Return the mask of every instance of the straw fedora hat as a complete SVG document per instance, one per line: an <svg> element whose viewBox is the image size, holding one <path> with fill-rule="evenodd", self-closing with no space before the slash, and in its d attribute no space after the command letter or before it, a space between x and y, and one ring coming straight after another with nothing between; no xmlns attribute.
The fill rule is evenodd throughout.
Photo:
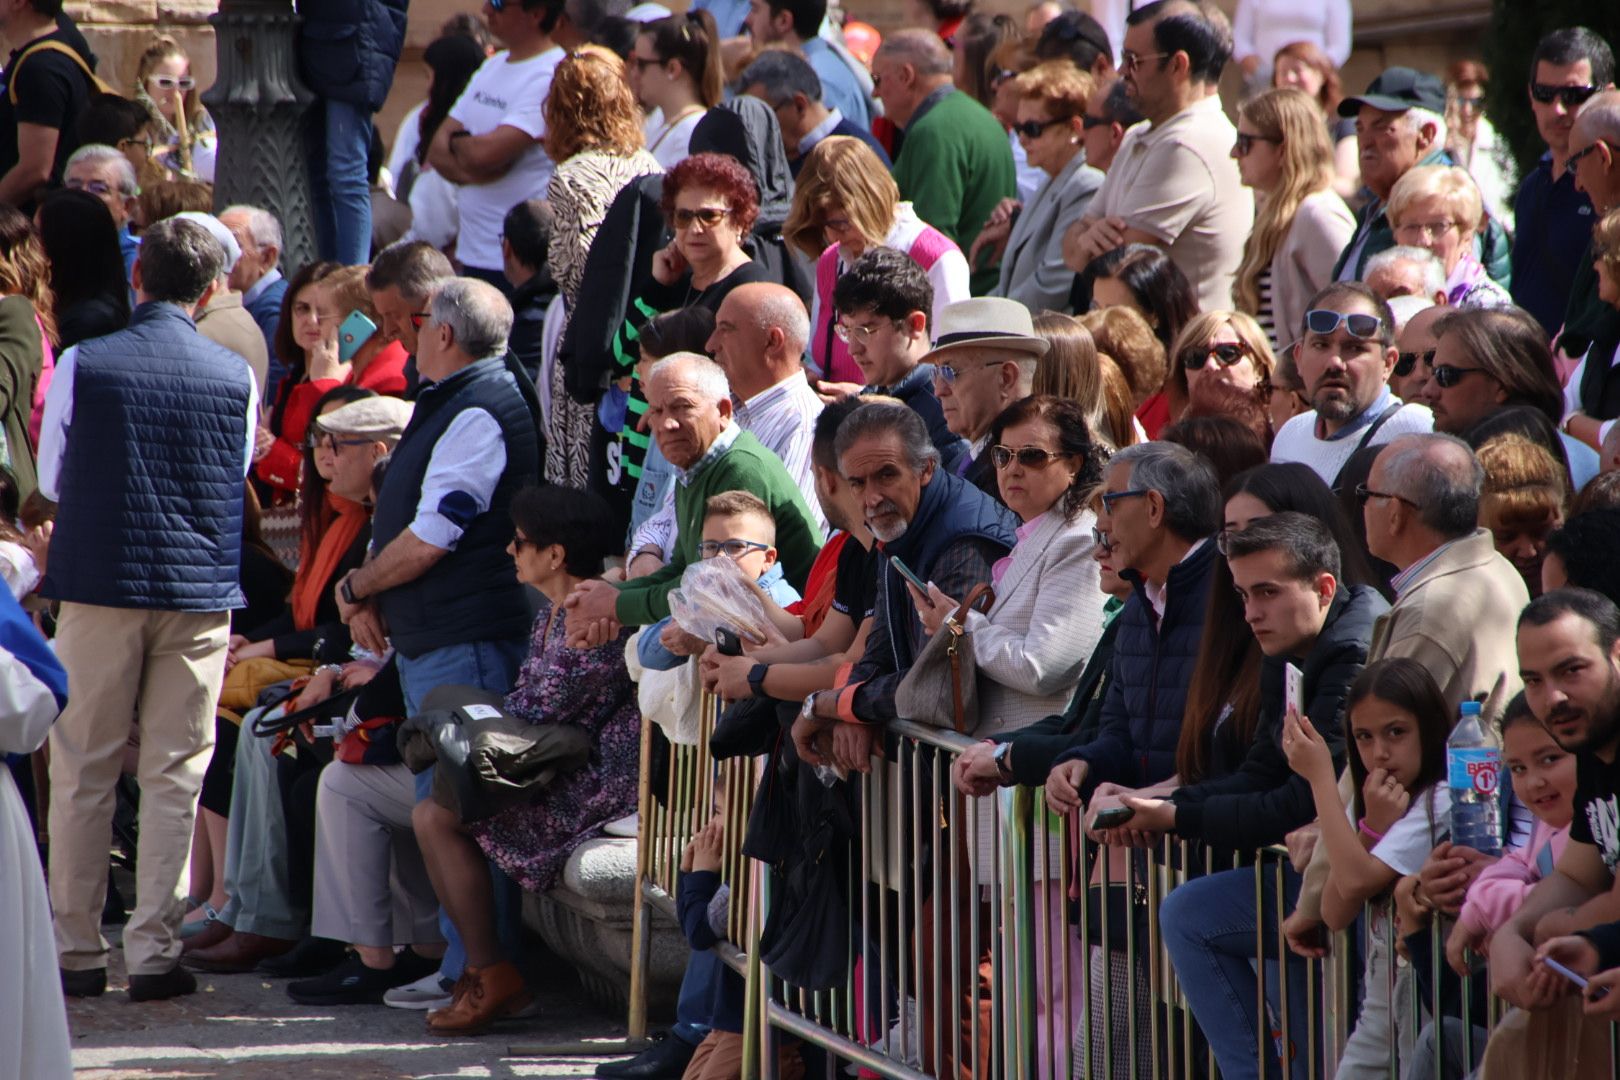
<svg viewBox="0 0 1620 1080"><path fill-rule="evenodd" d="M947 305L941 312L934 326L936 334L931 352L922 358L923 362L934 363L943 355L965 348L995 348L1024 353L1037 358L1045 355L1049 347L1047 340L1036 335L1029 310L1020 302L1004 298L984 297L960 301Z"/></svg>

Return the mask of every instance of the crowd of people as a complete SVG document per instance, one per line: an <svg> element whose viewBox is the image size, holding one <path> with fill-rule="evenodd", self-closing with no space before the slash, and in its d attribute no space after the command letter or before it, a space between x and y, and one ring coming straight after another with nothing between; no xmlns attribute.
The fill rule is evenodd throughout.
<svg viewBox="0 0 1620 1080"><path fill-rule="evenodd" d="M918 0L910 27L881 36L815 0L700 0L686 13L600 0L510 0L450 21L423 53L433 81L384 156L373 122L400 58L405 0L307 4L298 53L309 86L316 261L286 265L283 223L261 206L215 206L216 134L180 46L160 37L142 54L132 94L107 85L59 0L20 0L0 14L10 53L0 121L0 663L6 667L0 849L45 869L3 889L26 942L0 1024L0 1074L47 1078L70 1072L63 1000L107 992L110 923L120 923L129 998L149 1002L195 992L195 972L276 974L297 1003L423 1009L429 1034L466 1037L536 1014L520 931L521 894L555 888L574 849L605 830L633 836L642 739L685 741L704 691L737 726L764 725L764 767L805 807L850 797L902 719L955 728L977 741L949 765L956 799L1029 784L1112 859L1176 836L1209 868L1165 895L1155 922L1201 1039L1226 1077L1278 1076L1323 1050L1305 960L1360 921L1359 1006L1337 1073L1430 1076L1436 1056L1462 1077L1467 1027L1490 1064L1556 1054L1572 1075L1606 1075L1620 983L1620 585L1607 544L1620 542L1620 109L1611 44L1577 26L1528 44L1525 91L1545 153L1522 178L1481 106L1491 72L1472 60L1439 75L1395 66L1348 94L1349 5L1240 2L1233 21L1206 0L1032 5L1025 23L955 0ZM744 987L711 950L729 928L722 814L685 848L676 907L693 949L668 1035L600 1077L740 1076ZM988 964L957 948L945 984L896 989L863 972L867 1033L909 993L921 1033L912 1066L937 1075L989 1076ZM1074 994L1040 987L1038 1010L1085 1017L1076 1061L1123 1076L1164 1065L1133 1031L1155 1005L1125 950L1095 937ZM1446 741L1460 717L1478 713L1509 772L1499 859L1449 833ZM1516 1008L1487 1038L1483 1009L1415 1019L1401 1003L1432 943L1471 986ZM927 948L996 870L970 857L904 930ZM779 835L771 873L859 841L831 816ZM932 683L942 635L969 649L973 709ZM691 601L723 578L743 600L717 641ZM1286 845L1282 892L1255 892L1251 855ZM111 833L135 870L133 906L109 882ZM1235 62L1245 87L1229 113L1216 86ZM961 1039L935 1037L945 1011L963 1017ZM480 779L455 729L501 782Z"/></svg>

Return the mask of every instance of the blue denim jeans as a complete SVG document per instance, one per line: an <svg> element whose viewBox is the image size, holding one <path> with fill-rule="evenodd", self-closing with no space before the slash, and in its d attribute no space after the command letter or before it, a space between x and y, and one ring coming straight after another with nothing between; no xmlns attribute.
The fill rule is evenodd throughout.
<svg viewBox="0 0 1620 1080"><path fill-rule="evenodd" d="M1195 879L1172 890L1160 905L1160 925L1173 967L1194 1016L1214 1052L1224 1080L1261 1077L1257 1051L1261 1019L1256 1014L1258 976L1256 971L1257 933L1266 944L1266 988L1269 1005L1280 1016L1277 953L1279 910L1272 871L1268 866L1263 907L1257 919L1254 868L1242 868ZM1309 986L1305 961L1291 954L1287 957L1289 1052L1294 1077L1306 1077L1306 1029ZM1297 902L1301 876L1286 868L1281 909L1285 914ZM1281 1077L1276 1037L1268 1031L1264 1076Z"/></svg>
<svg viewBox="0 0 1620 1080"><path fill-rule="evenodd" d="M309 155L312 217L320 257L347 265L358 265L370 262L372 224L368 158L372 134L372 116L362 108L349 103L327 99L319 107L323 110L314 127L320 139L312 138Z"/></svg>
<svg viewBox="0 0 1620 1080"><path fill-rule="evenodd" d="M521 639L467 643L434 650L410 660L401 655L397 659L407 716L417 714L426 695L439 686L458 685L473 686L497 693L509 692L526 652L527 642ZM497 934L507 955L517 957L520 949L521 889L493 863L489 864L492 880ZM453 981L460 978L466 962L465 948L453 924L441 909L438 923L448 945L440 969L440 976ZM430 769L415 775L415 791L418 802L430 796L433 773Z"/></svg>

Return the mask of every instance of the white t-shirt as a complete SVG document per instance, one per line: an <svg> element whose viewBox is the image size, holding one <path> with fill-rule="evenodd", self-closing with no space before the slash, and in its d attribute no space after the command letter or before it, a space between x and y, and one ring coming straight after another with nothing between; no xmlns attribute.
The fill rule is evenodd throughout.
<svg viewBox="0 0 1620 1080"><path fill-rule="evenodd" d="M689 144L693 131L708 111L699 109L680 117L672 123L666 122L661 111L655 111L644 124L644 134L648 150L667 172L689 155Z"/></svg>
<svg viewBox="0 0 1620 1080"><path fill-rule="evenodd" d="M474 135L486 134L505 124L533 136L535 143L522 152L503 176L489 183L461 185L458 202L460 217L456 256L465 265L497 273L503 266L499 237L506 213L519 201L545 197L554 166L540 142L545 133L543 106L556 67L565 54L561 48L553 47L528 60L512 62L504 50L482 63L448 115Z"/></svg>
<svg viewBox="0 0 1620 1080"><path fill-rule="evenodd" d="M1298 462L1309 465L1330 487L1358 446L1366 430L1365 425L1339 439L1321 439L1316 436L1317 413L1312 410L1289 419L1277 433L1273 441L1270 458L1273 463ZM1403 435L1432 432L1433 427L1432 414L1424 405L1408 402L1374 433L1368 445L1384 445ZM1371 408L1382 408L1376 404Z"/></svg>
<svg viewBox="0 0 1620 1080"><path fill-rule="evenodd" d="M1438 842L1437 838L1449 829L1449 787L1442 781L1412 799L1407 811L1370 850L1370 854L1401 876L1418 873ZM1346 811L1352 825L1356 825L1354 805L1348 805Z"/></svg>

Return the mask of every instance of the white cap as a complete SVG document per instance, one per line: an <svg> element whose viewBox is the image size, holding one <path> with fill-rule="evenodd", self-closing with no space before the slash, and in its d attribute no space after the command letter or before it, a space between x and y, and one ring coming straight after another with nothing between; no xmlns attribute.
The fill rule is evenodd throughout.
<svg viewBox="0 0 1620 1080"><path fill-rule="evenodd" d="M173 217L190 221L205 228L223 248L225 253L225 263L221 270L221 274L227 274L234 268L242 253L241 249L233 234L218 218L211 214L189 211L184 211L173 215Z"/></svg>

